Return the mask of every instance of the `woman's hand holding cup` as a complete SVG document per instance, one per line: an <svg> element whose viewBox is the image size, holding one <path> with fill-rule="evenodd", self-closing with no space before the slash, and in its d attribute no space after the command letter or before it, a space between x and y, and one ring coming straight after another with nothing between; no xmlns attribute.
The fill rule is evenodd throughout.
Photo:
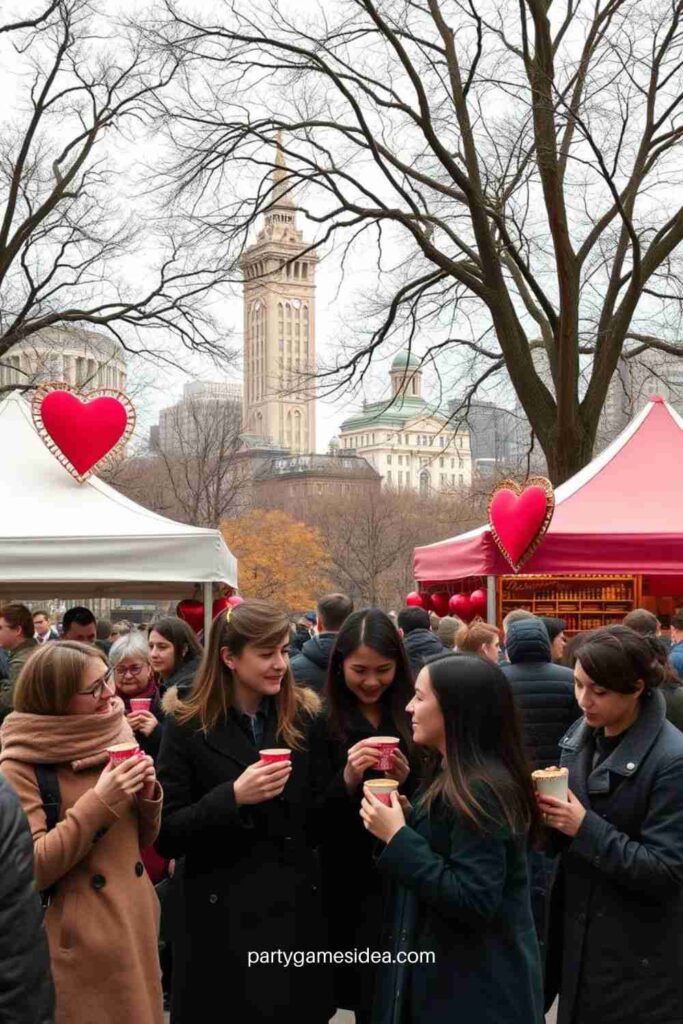
<svg viewBox="0 0 683 1024"><path fill-rule="evenodd" d="M149 711L133 711L126 716L127 720L134 732L142 733L145 737L149 737L159 723L156 717Z"/></svg>
<svg viewBox="0 0 683 1024"><path fill-rule="evenodd" d="M407 779L410 773L410 765L407 759L401 750L397 746L391 753L392 763L392 767L384 773L386 777L397 781L399 785L403 785Z"/></svg>
<svg viewBox="0 0 683 1024"><path fill-rule="evenodd" d="M149 784L150 769L154 773L152 758L132 756L114 766L110 762L103 770L94 788L96 792L103 802L110 806L136 794Z"/></svg>
<svg viewBox="0 0 683 1024"><path fill-rule="evenodd" d="M234 783L235 802L238 806L258 804L273 799L283 791L292 769L290 760L271 763L257 762L247 767Z"/></svg>
<svg viewBox="0 0 683 1024"><path fill-rule="evenodd" d="M368 738L360 741L349 749L347 755L347 762L343 774L344 782L348 791L353 792L361 785L365 771L376 767L380 757L380 753L372 738Z"/></svg>

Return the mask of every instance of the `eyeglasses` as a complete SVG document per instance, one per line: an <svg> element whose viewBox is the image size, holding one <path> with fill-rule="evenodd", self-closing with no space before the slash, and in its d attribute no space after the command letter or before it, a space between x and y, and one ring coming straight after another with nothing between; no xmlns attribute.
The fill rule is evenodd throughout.
<svg viewBox="0 0 683 1024"><path fill-rule="evenodd" d="M117 678L122 678L126 676L126 674L136 677L141 673L146 666L143 663L131 666L117 666L114 671Z"/></svg>
<svg viewBox="0 0 683 1024"><path fill-rule="evenodd" d="M112 694L114 691L110 683L114 670L110 669L88 690L81 690L77 691L78 695L86 696L90 696L97 700L101 699L105 688Z"/></svg>

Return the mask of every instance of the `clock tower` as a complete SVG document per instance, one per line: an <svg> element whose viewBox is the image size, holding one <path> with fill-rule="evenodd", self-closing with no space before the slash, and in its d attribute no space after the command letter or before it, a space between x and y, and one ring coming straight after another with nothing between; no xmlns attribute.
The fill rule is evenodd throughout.
<svg viewBox="0 0 683 1024"><path fill-rule="evenodd" d="M297 227L296 210L291 193L291 179L286 165L280 137L278 137L271 202L255 242L245 250L240 263L244 278L244 374L243 429L246 434L264 438L295 453L315 452L316 444L315 405L315 273L318 256L313 252L307 252L302 231Z"/></svg>

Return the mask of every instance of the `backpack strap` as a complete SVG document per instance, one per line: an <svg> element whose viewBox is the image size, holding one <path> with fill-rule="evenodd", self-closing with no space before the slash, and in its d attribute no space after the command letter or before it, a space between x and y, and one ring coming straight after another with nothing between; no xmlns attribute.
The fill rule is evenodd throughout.
<svg viewBox="0 0 683 1024"><path fill-rule="evenodd" d="M61 804L61 794L56 766L51 764L35 764L34 768L46 819L46 831L51 831L58 823ZM56 887L54 885L40 893L43 909L48 906Z"/></svg>

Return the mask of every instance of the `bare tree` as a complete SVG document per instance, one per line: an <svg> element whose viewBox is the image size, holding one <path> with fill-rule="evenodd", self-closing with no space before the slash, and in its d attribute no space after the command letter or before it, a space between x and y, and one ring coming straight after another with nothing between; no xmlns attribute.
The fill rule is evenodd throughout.
<svg viewBox="0 0 683 1024"><path fill-rule="evenodd" d="M115 486L134 500L163 514L196 526L217 527L222 521L242 514L249 507L250 483L247 464L239 457L241 422L241 407L235 403L210 400L200 395L162 411L160 418L159 434L146 455L138 455L121 464L108 479Z"/></svg>
<svg viewBox="0 0 683 1024"><path fill-rule="evenodd" d="M485 504L462 492L425 498L414 492L386 489L379 492L358 493L340 503L338 498L322 497L311 502L306 518L319 530L324 539L331 563L330 573L333 585L350 594L356 602L387 608L401 607L406 593L413 587L412 557L415 546L441 540L447 532L457 533L477 525Z"/></svg>
<svg viewBox="0 0 683 1024"><path fill-rule="evenodd" d="M562 6L549 0L352 0L307 5L306 15L285 0L225 1L216 21L192 19L177 0L166 0L167 21L156 30L165 52L194 59L198 72L189 101L170 110L178 156L172 176L176 194L190 200L201 229L243 245L246 230L273 199L273 141L283 131L287 187L318 231L315 247L343 238L347 256L374 241L386 285L373 330L329 372L335 387L359 381L384 343L439 326L442 335L428 348L428 357L450 350L471 358L472 379L462 407L483 383L507 373L557 484L590 460L601 410L618 361L655 349L680 358L681 299L683 88L682 0L566 0ZM261 186L255 189L247 168L260 170Z"/></svg>
<svg viewBox="0 0 683 1024"><path fill-rule="evenodd" d="M157 145L149 128L148 108L153 99L173 87L180 68L177 56L154 54L138 32L115 22L103 0L45 0L39 5L28 3L20 8L22 17L0 25L5 65L16 73L0 132L0 359L17 344L55 325L99 326L131 351L152 353L159 359L177 363L168 343L172 336L185 348L224 358L227 352L218 340L207 297L227 276L225 259L198 248L178 221L142 197L144 161L153 159L150 149Z"/></svg>

